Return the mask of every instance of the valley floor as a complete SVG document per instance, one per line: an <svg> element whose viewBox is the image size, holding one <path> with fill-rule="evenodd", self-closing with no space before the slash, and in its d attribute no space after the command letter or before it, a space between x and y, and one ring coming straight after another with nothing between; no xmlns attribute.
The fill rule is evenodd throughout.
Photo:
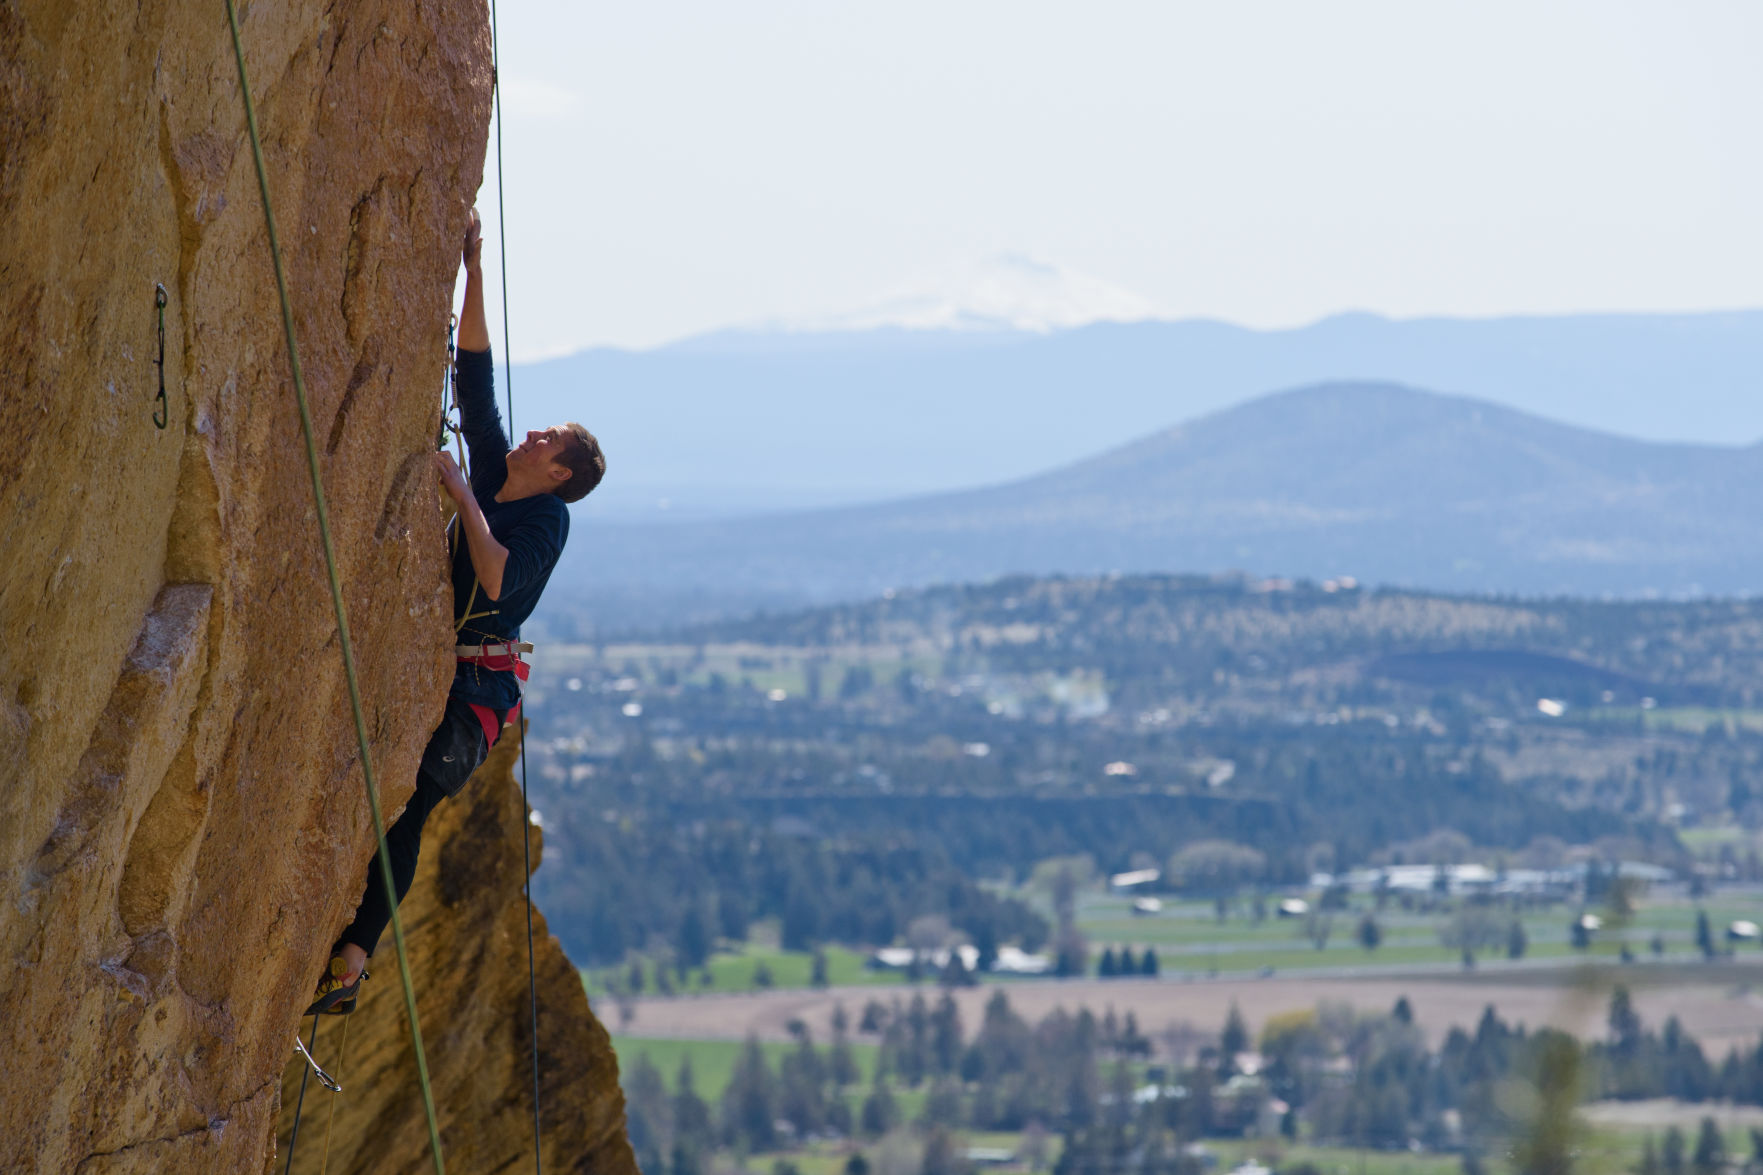
<svg viewBox="0 0 1763 1175"><path fill-rule="evenodd" d="M1252 1025L1273 1015L1336 1000L1367 1012L1385 1012L1403 995L1411 1001L1416 1019L1435 1044L1454 1026L1470 1031L1490 1004L1509 1022L1556 1026L1586 1039L1602 1036L1610 988L1617 981L1630 987L1637 1011L1652 1025L1675 1015L1711 1056L1723 1056L1730 1046L1752 1047L1763 1030L1763 958L1711 963L1644 962L1621 967L1536 966L1469 973L1436 970L1304 976L1022 981L1007 985L1012 1006L1033 1021L1056 1008L1133 1011L1147 1036L1184 1027L1215 1035L1234 1002ZM789 1040L788 1023L800 1018L823 1040L828 1035L834 1008L841 1004L854 1019L868 1000L909 999L913 989L938 994L934 984L914 989L896 985L642 998L628 1001L632 1016L624 1021L608 1000L600 1007L622 1035L717 1040ZM954 990L964 1023L978 1024L992 985Z"/></svg>

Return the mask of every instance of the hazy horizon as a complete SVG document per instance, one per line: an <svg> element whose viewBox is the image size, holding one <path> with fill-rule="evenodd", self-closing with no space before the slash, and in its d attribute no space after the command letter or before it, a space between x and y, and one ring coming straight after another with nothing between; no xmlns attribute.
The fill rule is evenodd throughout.
<svg viewBox="0 0 1763 1175"><path fill-rule="evenodd" d="M575 6L549 1L501 13L513 355L522 360L604 344L639 348L744 323L840 319L888 302L945 294L953 275L1006 255L1075 274L1108 303L1175 319L1203 317L1263 328L1301 324L1354 308L1400 317L1707 310L1763 305L1763 157L1743 149L1763 105L1763 76L1751 59L1763 36L1763 9L1739 3L1414 6L1383 2L1235 7L1132 4L1076 14L1054 5L897 5L874 11L776 3L728 10L699 2L658 7ZM496 240L494 170L479 197Z"/></svg>

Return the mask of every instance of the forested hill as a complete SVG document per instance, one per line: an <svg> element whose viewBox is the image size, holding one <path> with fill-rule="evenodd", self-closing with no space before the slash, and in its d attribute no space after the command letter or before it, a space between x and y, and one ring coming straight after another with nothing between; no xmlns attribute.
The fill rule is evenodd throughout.
<svg viewBox="0 0 1763 1175"><path fill-rule="evenodd" d="M991 667L1026 673L1092 667L1107 679L1117 701L1223 703L1246 691L1290 701L1366 698L1407 683L1446 692L1458 704L1532 704L1545 695L1579 706L1687 705L1754 706L1763 695L1763 601L1736 599L1684 601L1605 601L1458 596L1362 587L1352 580L1297 581L1227 576L1010 577L986 584L903 591L867 601L679 628L664 638L697 644L740 642L801 649L888 646L936 650L948 655L980 654Z"/></svg>
<svg viewBox="0 0 1763 1175"><path fill-rule="evenodd" d="M559 934L601 947L679 930L705 892L749 895L716 904L732 917L789 915L865 942L939 893L937 912L1002 929L1011 914L970 888L976 879L1025 877L1046 858L1079 853L1110 871L1161 863L1196 841L1228 841L1254 853L1257 884L1293 885L1321 864L1458 859L1559 862L1567 845L1599 859L1645 859L1680 869L1688 858L1675 830L1763 820L1763 603L1728 601L1621 603L1464 597L1361 588L1351 583L1187 577L1010 578L548 650L529 692L546 714L547 741L535 744L548 859L539 879ZM1732 861L1733 874L1763 878L1763 862ZM819 893L861 895L834 913Z"/></svg>
<svg viewBox="0 0 1763 1175"><path fill-rule="evenodd" d="M596 527L593 544L570 558L593 561L583 579L605 618L665 619L660 603L699 593L734 600L831 601L930 583L980 581L1011 573L1217 572L1235 568L1276 575L1340 576L1440 590L1631 596L1753 592L1763 588L1763 526L1754 507L1763 497L1763 448L1653 444L1575 428L1491 404L1385 384L1330 384L1277 394L1175 427L1087 460L1010 484L862 507L692 525Z"/></svg>

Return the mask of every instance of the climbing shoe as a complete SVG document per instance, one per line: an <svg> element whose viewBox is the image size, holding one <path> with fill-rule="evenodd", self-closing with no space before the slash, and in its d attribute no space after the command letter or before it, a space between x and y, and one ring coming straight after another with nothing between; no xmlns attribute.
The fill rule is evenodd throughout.
<svg viewBox="0 0 1763 1175"><path fill-rule="evenodd" d="M346 1015L350 1014L355 1010L358 997L346 998L340 1002L326 1014ZM370 977L370 972L364 968L354 986L359 989L360 983Z"/></svg>
<svg viewBox="0 0 1763 1175"><path fill-rule="evenodd" d="M340 955L330 958L326 973L319 982L315 990L315 1000L305 1011L304 1015L326 1014L347 1014L353 1011L362 980L366 978L365 968L352 982L344 983L344 977L348 972L348 963Z"/></svg>

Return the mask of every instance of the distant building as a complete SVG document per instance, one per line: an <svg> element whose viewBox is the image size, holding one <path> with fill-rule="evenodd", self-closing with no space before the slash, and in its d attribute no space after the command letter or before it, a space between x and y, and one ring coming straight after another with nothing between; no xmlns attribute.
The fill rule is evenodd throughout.
<svg viewBox="0 0 1763 1175"><path fill-rule="evenodd" d="M922 966L939 972L947 967L952 957L957 957L968 971L978 970L979 950L968 943L953 949L939 949L921 954L908 947L886 947L876 950L866 963L871 970L910 970L915 960ZM1047 974L1052 970L1053 962L1045 956L1027 953L1014 946L1005 946L999 949L991 970L995 974L1008 974L1029 976Z"/></svg>
<svg viewBox="0 0 1763 1175"><path fill-rule="evenodd" d="M1108 880L1109 887L1116 891L1130 890L1139 886L1157 882L1163 876L1160 869L1148 868L1111 875Z"/></svg>
<svg viewBox="0 0 1763 1175"><path fill-rule="evenodd" d="M1000 949L992 970L996 973L1023 975L1040 975L1049 974L1053 968L1053 960L1043 955L1031 954L1013 946L1005 946Z"/></svg>
<svg viewBox="0 0 1763 1175"><path fill-rule="evenodd" d="M1563 897L1585 886L1589 865L1581 862L1555 869L1510 869L1500 873L1481 863L1448 865L1423 863L1360 868L1339 874L1316 873L1310 879L1310 887L1317 890L1344 884L1351 892L1431 893L1444 892L1454 896L1481 894L1508 896ZM1648 884L1669 882L1677 876L1672 870L1643 862L1622 861L1613 865L1615 876Z"/></svg>
<svg viewBox="0 0 1763 1175"><path fill-rule="evenodd" d="M977 1166L1007 1166L1017 1162L1017 1153L1010 1148L974 1146L966 1147L963 1153L967 1161Z"/></svg>
<svg viewBox="0 0 1763 1175"><path fill-rule="evenodd" d="M1149 897L1141 897L1134 900L1131 907L1131 911L1134 916L1154 916L1161 913L1163 904L1160 899Z"/></svg>

